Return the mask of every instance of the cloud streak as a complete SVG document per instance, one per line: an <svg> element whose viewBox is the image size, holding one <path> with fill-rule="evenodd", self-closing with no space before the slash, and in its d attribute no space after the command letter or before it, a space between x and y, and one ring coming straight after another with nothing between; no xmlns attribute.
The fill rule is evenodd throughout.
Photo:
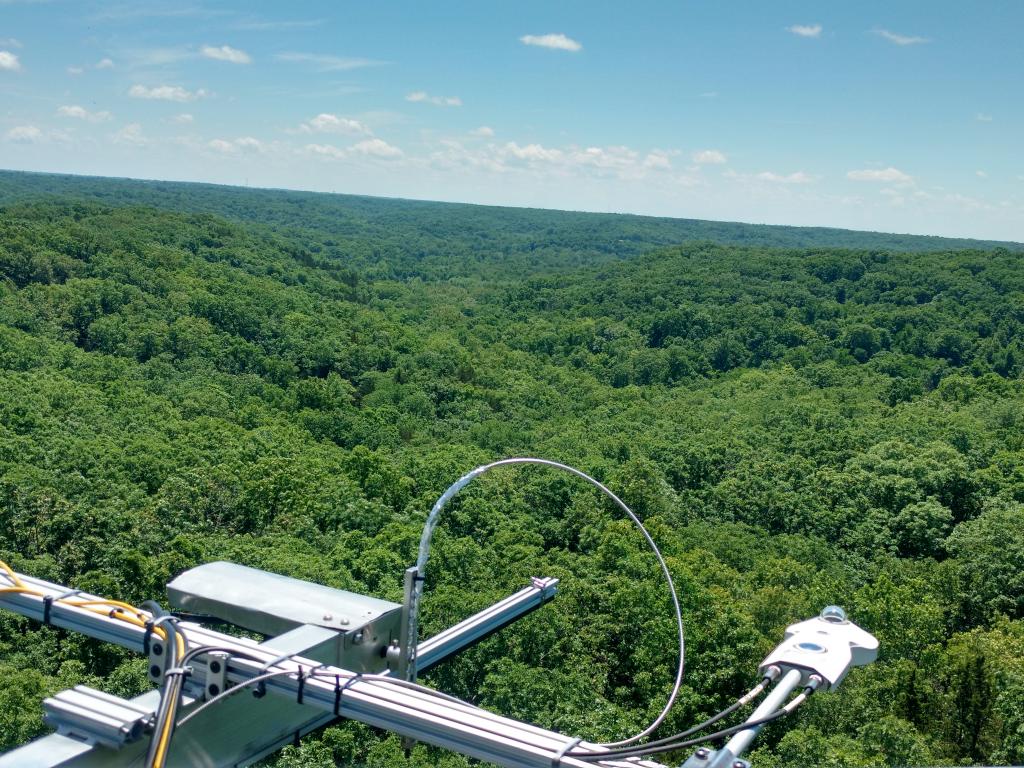
<svg viewBox="0 0 1024 768"><path fill-rule="evenodd" d="M883 169L871 169L855 170L849 171L846 175L848 179L856 181L866 182L887 183L908 184L913 182L913 178L909 175L891 166Z"/></svg>
<svg viewBox="0 0 1024 768"><path fill-rule="evenodd" d="M819 38L824 28L820 24L806 25L796 24L786 28L793 34L801 37L810 38Z"/></svg>
<svg viewBox="0 0 1024 768"><path fill-rule="evenodd" d="M252 58L244 51L225 45L217 47L208 45L204 45L201 49L201 54L206 58L238 64L248 64L252 62Z"/></svg>
<svg viewBox="0 0 1024 768"><path fill-rule="evenodd" d="M286 62L309 64L319 71L323 72L336 71L345 71L380 65L384 62L357 57L345 57L333 55L296 52L286 52L275 55L275 59Z"/></svg>
<svg viewBox="0 0 1024 768"><path fill-rule="evenodd" d="M754 177L758 180L772 183L785 184L808 184L815 181L815 177L802 171L799 171L787 174L780 174L768 171L759 173Z"/></svg>
<svg viewBox="0 0 1024 768"><path fill-rule="evenodd" d="M103 111L91 112L78 105L66 105L58 108L57 113L59 116L81 120L95 123L108 121L113 117L109 111Z"/></svg>
<svg viewBox="0 0 1024 768"><path fill-rule="evenodd" d="M192 92L180 86L163 85L152 88L137 84L132 86L128 93L133 98L148 100L160 100L184 103L209 96L208 92L203 89Z"/></svg>
<svg viewBox="0 0 1024 768"><path fill-rule="evenodd" d="M723 164L727 163L728 159L726 155L717 149L706 149L693 153L692 158L693 162L700 164Z"/></svg>
<svg viewBox="0 0 1024 768"><path fill-rule="evenodd" d="M38 127L31 125L15 126L8 130L5 135L7 140L19 143L35 143L43 139L43 133Z"/></svg>
<svg viewBox="0 0 1024 768"><path fill-rule="evenodd" d="M297 133L327 133L357 135L372 135L372 131L366 124L354 119L329 113L322 113L299 126Z"/></svg>
<svg viewBox="0 0 1024 768"><path fill-rule="evenodd" d="M886 29L878 29L874 32L881 37L894 44L900 46L907 46L928 43L929 39L924 37L899 34Z"/></svg>
<svg viewBox="0 0 1024 768"><path fill-rule="evenodd" d="M403 157L404 153L401 149L378 138L366 139L348 147L341 148L328 144L308 144L304 149L307 153L338 160L343 160L361 157L374 158L388 160L395 160Z"/></svg>
<svg viewBox="0 0 1024 768"><path fill-rule="evenodd" d="M583 47L581 43L561 33L547 33L549 34L537 35L529 34L521 36L518 40L525 45L570 52L579 52Z"/></svg>
<svg viewBox="0 0 1024 768"><path fill-rule="evenodd" d="M418 103L428 103L436 106L455 107L461 107L463 104L460 98L451 96L445 97L431 95L423 91L415 91L410 93L405 97L407 101Z"/></svg>

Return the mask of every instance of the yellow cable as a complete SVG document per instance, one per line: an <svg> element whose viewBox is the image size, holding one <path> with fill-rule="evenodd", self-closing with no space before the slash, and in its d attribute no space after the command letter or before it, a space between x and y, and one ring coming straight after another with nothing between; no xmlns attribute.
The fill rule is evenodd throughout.
<svg viewBox="0 0 1024 768"><path fill-rule="evenodd" d="M149 618L149 614L125 602L100 598L94 599L66 598L60 602L69 606L86 610L98 615L123 621L139 627L145 627ZM0 569L11 582L10 586L0 587L0 594L24 594L44 598L48 595L44 592L35 588L27 586L8 564L0 560ZM171 728L174 722L177 706L177 696L171 703L171 710L160 735L154 764L154 768L163 768L165 762ZM175 663L179 662L184 656L185 651L184 640L181 634L176 633ZM164 628L158 626L153 629L153 633L167 642L168 634Z"/></svg>

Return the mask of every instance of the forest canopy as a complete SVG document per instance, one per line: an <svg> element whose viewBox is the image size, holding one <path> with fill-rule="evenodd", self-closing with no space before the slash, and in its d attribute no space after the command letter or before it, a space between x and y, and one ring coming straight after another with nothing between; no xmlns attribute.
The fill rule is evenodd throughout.
<svg viewBox="0 0 1024 768"><path fill-rule="evenodd" d="M1024 277L1020 246L874 234L466 206L295 193L3 173L0 177L0 558L22 571L123 600L163 599L165 583L186 568L220 558L395 600L427 511L446 485L477 464L515 454L537 455L578 465L622 495L653 532L680 587L688 636L687 677L665 732L683 729L744 693L786 626L836 602L882 642L878 663L852 673L837 693L817 696L792 720L767 728L752 759L759 768L1024 763ZM431 634L543 574L563 579L556 601L427 675L428 683L501 713L592 739L619 738L637 731L659 711L673 674L673 622L655 564L632 528L591 490L568 477L533 468L498 470L460 494L437 532L424 609L424 633ZM40 699L80 682L129 696L147 689L141 658L0 611L0 751L43 733ZM347 722L305 739L270 762L278 766L465 766L465 758L418 745L407 759L397 739Z"/></svg>

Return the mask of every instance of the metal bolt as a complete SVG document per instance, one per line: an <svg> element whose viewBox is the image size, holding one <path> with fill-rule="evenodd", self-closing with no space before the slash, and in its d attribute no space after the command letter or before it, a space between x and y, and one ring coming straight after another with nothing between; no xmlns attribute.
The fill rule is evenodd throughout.
<svg viewBox="0 0 1024 768"><path fill-rule="evenodd" d="M696 751L696 757L702 760L706 760L709 754L709 750L705 748L701 748Z"/></svg>
<svg viewBox="0 0 1024 768"><path fill-rule="evenodd" d="M343 626L347 626L350 622L350 620L346 617L341 617L343 618L339 619L339 624Z"/></svg>
<svg viewBox="0 0 1024 768"><path fill-rule="evenodd" d="M325 613L323 617L323 621L327 621L328 622L333 620L333 615L329 613Z"/></svg>
<svg viewBox="0 0 1024 768"><path fill-rule="evenodd" d="M747 768L746 764L742 761L741 760L737 760L733 763L732 768Z"/></svg>
<svg viewBox="0 0 1024 768"><path fill-rule="evenodd" d="M352 641L354 645L358 645L362 644L364 640L364 636L363 632L357 632L353 637Z"/></svg>

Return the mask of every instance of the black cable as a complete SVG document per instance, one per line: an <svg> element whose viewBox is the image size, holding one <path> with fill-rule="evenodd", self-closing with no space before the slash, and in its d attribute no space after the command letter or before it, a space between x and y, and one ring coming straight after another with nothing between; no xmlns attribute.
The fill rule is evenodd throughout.
<svg viewBox="0 0 1024 768"><path fill-rule="evenodd" d="M278 676L296 674L296 670L277 670L277 671L261 674L232 686L204 703L177 722L176 726L180 727L209 707L251 685L260 683Z"/></svg>
<svg viewBox="0 0 1024 768"><path fill-rule="evenodd" d="M766 676L762 682L746 694L721 711L701 722L681 732L639 745L635 748L646 748L674 742L696 733L723 719L757 698L763 693L767 684L774 680L776 676ZM566 754L570 757L590 756L594 753L573 751ZM628 746L627 751L634 748Z"/></svg>
<svg viewBox="0 0 1024 768"><path fill-rule="evenodd" d="M715 741L748 729L761 726L774 721L792 712L796 707L791 708L787 706L779 709L764 717L756 720L748 721L693 739L678 742L655 744L647 744L631 748L611 750L601 752L581 753L569 753L575 759L590 762L598 762L606 760L615 760L663 753L708 742ZM803 694L807 698L813 693L813 689L805 688Z"/></svg>

